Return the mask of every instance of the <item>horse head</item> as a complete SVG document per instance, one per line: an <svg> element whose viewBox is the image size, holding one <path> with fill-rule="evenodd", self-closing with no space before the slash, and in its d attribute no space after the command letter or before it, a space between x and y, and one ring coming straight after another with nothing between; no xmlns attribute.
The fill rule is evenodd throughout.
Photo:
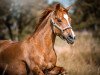
<svg viewBox="0 0 100 75"><path fill-rule="evenodd" d="M54 34L55 34L61 37L65 40L66 40L68 44L73 44L75 40L75 35L71 25L71 19L68 14L68 12L70 8L70 7L65 8L61 7L61 5L60 4L56 4L56 5L53 12L52 13L51 19L51 23L53 26L53 30Z"/></svg>

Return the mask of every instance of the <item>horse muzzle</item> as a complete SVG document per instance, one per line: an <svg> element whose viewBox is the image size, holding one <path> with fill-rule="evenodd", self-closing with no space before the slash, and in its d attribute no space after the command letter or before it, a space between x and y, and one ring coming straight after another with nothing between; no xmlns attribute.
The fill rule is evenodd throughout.
<svg viewBox="0 0 100 75"><path fill-rule="evenodd" d="M69 35L66 37L65 38L68 44L73 44L75 41L75 37L74 37L70 35Z"/></svg>

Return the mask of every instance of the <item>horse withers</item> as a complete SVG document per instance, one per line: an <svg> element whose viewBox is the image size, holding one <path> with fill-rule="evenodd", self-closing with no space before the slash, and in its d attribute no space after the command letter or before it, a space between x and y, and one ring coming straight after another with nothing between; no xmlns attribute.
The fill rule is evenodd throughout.
<svg viewBox="0 0 100 75"><path fill-rule="evenodd" d="M61 4L56 4L53 8L49 8L45 9L45 10L42 15L33 34L29 37L28 38L18 42L10 41L4 40L6 41L0 41L0 75L54 75L63 74L65 70L64 69L63 67L56 66L57 58L57 56L55 52L54 45L56 36L60 36L62 38L68 42L66 43L73 44L75 39L75 35L72 29L71 24L71 19L68 14L68 12L69 8L65 8L60 5Z"/></svg>

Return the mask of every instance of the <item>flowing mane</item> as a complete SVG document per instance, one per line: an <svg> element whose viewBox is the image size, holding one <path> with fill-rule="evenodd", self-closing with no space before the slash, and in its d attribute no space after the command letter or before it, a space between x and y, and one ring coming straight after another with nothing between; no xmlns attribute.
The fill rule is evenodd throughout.
<svg viewBox="0 0 100 75"><path fill-rule="evenodd" d="M35 28L35 29L34 33L36 31L39 26L40 24L41 26L42 21L46 18L49 13L52 12L52 8L50 7L49 7L43 11L41 17L40 17L38 22Z"/></svg>

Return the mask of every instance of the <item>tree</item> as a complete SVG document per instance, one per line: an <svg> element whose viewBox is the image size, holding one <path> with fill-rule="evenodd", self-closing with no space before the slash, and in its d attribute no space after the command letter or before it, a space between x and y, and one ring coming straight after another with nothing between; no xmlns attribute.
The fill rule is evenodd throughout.
<svg viewBox="0 0 100 75"><path fill-rule="evenodd" d="M41 10L45 7L47 6L47 0L8 0L10 1L6 0L1 0L0 3L0 12L1 10L0 15L0 19L3 20L3 24L0 24L0 28L3 30L4 30L2 26L6 27L6 28L8 32L9 33L5 32L4 34L6 35L6 38L9 36L10 39L15 40L19 40L24 36L29 33L33 32L34 30L34 28L36 24L36 18L35 20L36 16L38 16L40 12L40 10ZM1 34L2 32L2 31L0 32ZM8 33L9 35L7 35Z"/></svg>
<svg viewBox="0 0 100 75"><path fill-rule="evenodd" d="M74 9L76 9L73 15L74 17L73 16L75 24L77 24L76 28L81 29L82 28L86 29L90 29L99 30L100 24L100 2L97 0L77 0L76 3L76 8Z"/></svg>

